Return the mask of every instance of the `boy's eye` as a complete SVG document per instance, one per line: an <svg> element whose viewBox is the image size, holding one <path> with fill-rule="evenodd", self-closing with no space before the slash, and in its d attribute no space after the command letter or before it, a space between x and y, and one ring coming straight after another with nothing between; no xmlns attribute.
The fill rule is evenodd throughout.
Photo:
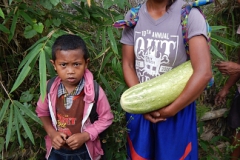
<svg viewBox="0 0 240 160"><path fill-rule="evenodd" d="M59 64L63 67L67 66L66 65L66 63Z"/></svg>
<svg viewBox="0 0 240 160"><path fill-rule="evenodd" d="M74 67L75 65L76 67L80 65L80 63L74 63Z"/></svg>

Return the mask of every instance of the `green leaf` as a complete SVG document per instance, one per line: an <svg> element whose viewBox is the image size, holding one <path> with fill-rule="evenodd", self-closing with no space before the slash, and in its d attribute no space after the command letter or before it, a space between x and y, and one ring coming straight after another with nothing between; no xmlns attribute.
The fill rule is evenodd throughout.
<svg viewBox="0 0 240 160"><path fill-rule="evenodd" d="M49 0L40 0L39 3L45 8L49 10L53 9L52 8L52 5Z"/></svg>
<svg viewBox="0 0 240 160"><path fill-rule="evenodd" d="M10 92L11 93L19 87L21 83L22 83L29 73L31 69L28 65L25 65L24 67L17 78Z"/></svg>
<svg viewBox="0 0 240 160"><path fill-rule="evenodd" d="M112 5L116 3L114 0L104 0L103 2L103 6L106 10L107 9L112 6Z"/></svg>
<svg viewBox="0 0 240 160"><path fill-rule="evenodd" d="M218 42L222 43L226 45L234 47L238 47L239 45L239 43L237 43L233 41L232 41L229 39L225 38L221 36L215 35L217 34L212 34L211 39Z"/></svg>
<svg viewBox="0 0 240 160"><path fill-rule="evenodd" d="M11 25L10 32L8 40L8 43L12 40L13 36L14 36L17 23L17 20L19 15L19 11L17 11L17 12L13 17L12 24Z"/></svg>
<svg viewBox="0 0 240 160"><path fill-rule="evenodd" d="M11 103L10 108L10 110L8 122L7 128L6 139L6 148L7 150L8 146L12 133L13 121L13 106Z"/></svg>
<svg viewBox="0 0 240 160"><path fill-rule="evenodd" d="M59 27L61 23L61 20L58 18L54 19L53 20L53 24L57 27Z"/></svg>
<svg viewBox="0 0 240 160"><path fill-rule="evenodd" d="M0 18L1 16L4 20L5 18L5 16L1 8L0 9Z"/></svg>
<svg viewBox="0 0 240 160"><path fill-rule="evenodd" d="M43 102L46 95L46 61L45 52L42 50L40 53L39 65L39 69L40 83L40 92L42 96L41 95L42 99Z"/></svg>
<svg viewBox="0 0 240 160"><path fill-rule="evenodd" d="M20 97L20 102L30 102L33 98L33 94L31 94L29 90L28 91L22 92L21 96Z"/></svg>
<svg viewBox="0 0 240 160"><path fill-rule="evenodd" d="M5 25L0 24L0 30L4 32L5 33L9 34L10 32L10 30L4 26Z"/></svg>
<svg viewBox="0 0 240 160"><path fill-rule="evenodd" d="M106 47L106 29L108 28L104 27L106 28L103 28L102 34L101 38L102 36L102 46L104 50Z"/></svg>
<svg viewBox="0 0 240 160"><path fill-rule="evenodd" d="M113 32L112 27L108 27L107 29L109 41L110 41L111 45L112 48L114 53L117 54L118 54L117 44L116 43L115 39L113 35Z"/></svg>
<svg viewBox="0 0 240 160"><path fill-rule="evenodd" d="M44 44L42 43L40 42L42 41L40 41L36 42L33 46L35 46L27 55L22 61L19 66L18 69L17 73L18 72L19 72L20 69L25 65L29 66L32 61L33 61L40 51Z"/></svg>
<svg viewBox="0 0 240 160"><path fill-rule="evenodd" d="M223 60L225 59L219 51L212 45L210 47L211 52L218 57Z"/></svg>
<svg viewBox="0 0 240 160"><path fill-rule="evenodd" d="M32 19L28 14L27 15L25 11L21 10L19 10L19 13L25 20L27 22L31 25L33 25L34 24Z"/></svg>
<svg viewBox="0 0 240 160"><path fill-rule="evenodd" d="M15 114L14 119L14 123L16 127L15 130L16 128L18 139L18 141L21 147L23 147L23 144L21 136L19 129L20 129L19 122L20 120L18 118L19 110L17 110L17 107L12 108L14 109L14 116Z"/></svg>
<svg viewBox="0 0 240 160"><path fill-rule="evenodd" d="M35 24L34 23L33 28L36 32L41 33L43 32L43 29L44 27L42 23L37 23L39 24Z"/></svg>
<svg viewBox="0 0 240 160"><path fill-rule="evenodd" d="M29 126L23 117L20 113L20 112L17 106L14 107L15 111L16 116L17 114L18 119L22 125L28 137L31 141L34 145L35 144L34 140L33 135L29 127Z"/></svg>
<svg viewBox="0 0 240 160"><path fill-rule="evenodd" d="M73 1L71 0L64 0L62 1L68 4L69 4Z"/></svg>
<svg viewBox="0 0 240 160"><path fill-rule="evenodd" d="M114 99L118 99L117 98L115 94L115 92L111 87L107 81L104 77L104 76L100 74L100 78L103 83L104 84L106 88Z"/></svg>
<svg viewBox="0 0 240 160"><path fill-rule="evenodd" d="M4 148L4 145L5 141L3 137L0 137L0 150L1 152Z"/></svg>
<svg viewBox="0 0 240 160"><path fill-rule="evenodd" d="M222 29L226 29L228 27L224 26L210 26L211 28L211 32L217 31Z"/></svg>
<svg viewBox="0 0 240 160"><path fill-rule="evenodd" d="M25 106L20 103L21 102L15 101L14 100L14 104L19 108L29 117L36 122L40 124L41 124L41 122L34 112L33 112Z"/></svg>
<svg viewBox="0 0 240 160"><path fill-rule="evenodd" d="M34 30L32 26L26 26L24 32L24 37L28 39L29 39L35 36L36 34L37 36L37 33L35 29Z"/></svg>
<svg viewBox="0 0 240 160"><path fill-rule="evenodd" d="M59 2L60 4L60 0L50 0L50 1L55 7Z"/></svg>
<svg viewBox="0 0 240 160"><path fill-rule="evenodd" d="M44 37L43 37L36 42L29 48L25 51L28 51L34 48L40 44L42 42L48 40L48 37L46 36ZM43 42L41 46L40 49L43 45ZM31 50L31 52L32 52L32 51Z"/></svg>
<svg viewBox="0 0 240 160"><path fill-rule="evenodd" d="M8 98L4 103L1 109L0 114L0 124L1 124L4 117L8 108L10 100Z"/></svg>

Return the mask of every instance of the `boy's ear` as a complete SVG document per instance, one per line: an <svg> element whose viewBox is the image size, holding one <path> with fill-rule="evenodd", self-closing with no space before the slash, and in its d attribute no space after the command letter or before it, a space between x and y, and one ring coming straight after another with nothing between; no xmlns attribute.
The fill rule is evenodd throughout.
<svg viewBox="0 0 240 160"><path fill-rule="evenodd" d="M53 60L50 60L50 61L52 64L54 68L55 71L56 69L55 64Z"/></svg>

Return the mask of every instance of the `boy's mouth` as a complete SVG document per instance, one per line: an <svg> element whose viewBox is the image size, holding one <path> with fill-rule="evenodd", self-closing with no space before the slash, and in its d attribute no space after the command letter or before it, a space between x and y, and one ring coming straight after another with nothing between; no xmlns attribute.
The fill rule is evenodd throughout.
<svg viewBox="0 0 240 160"><path fill-rule="evenodd" d="M66 79L68 80L66 81L73 82L75 81L75 78L71 77Z"/></svg>

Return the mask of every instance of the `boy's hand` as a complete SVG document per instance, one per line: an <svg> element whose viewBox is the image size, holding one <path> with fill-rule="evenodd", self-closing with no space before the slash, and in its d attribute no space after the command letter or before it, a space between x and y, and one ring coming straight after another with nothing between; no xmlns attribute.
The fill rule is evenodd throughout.
<svg viewBox="0 0 240 160"><path fill-rule="evenodd" d="M66 142L67 135L61 132L54 131L50 134L49 135L51 139L52 145L53 148L57 150L61 148Z"/></svg>
<svg viewBox="0 0 240 160"><path fill-rule="evenodd" d="M67 139L66 142L70 148L74 150L80 147L87 141L90 139L89 133L85 132L80 133L74 134Z"/></svg>

